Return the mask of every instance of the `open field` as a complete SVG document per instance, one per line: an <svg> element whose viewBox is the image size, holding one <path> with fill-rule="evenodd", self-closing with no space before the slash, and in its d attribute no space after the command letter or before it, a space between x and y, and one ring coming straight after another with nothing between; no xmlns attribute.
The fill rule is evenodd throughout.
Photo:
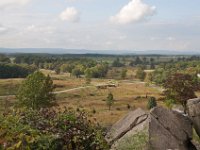
<svg viewBox="0 0 200 150"><path fill-rule="evenodd" d="M148 97L150 96L154 96L158 98L162 96L161 95L160 91L155 88L150 87L146 87L144 83L139 83L141 82L131 84L121 82L123 83L119 83L119 87L98 90L96 87L92 87L75 91L68 93L63 93L57 96L58 103L61 108L66 107L72 109L84 110L88 112L92 120L97 120L100 124L104 126L108 126L112 124L117 121L120 117L124 115L129 111L134 109L140 107L144 109L146 109L147 104L147 100L146 95L146 93ZM107 106L105 100L109 92L111 92L114 96L115 101L113 106L110 111L109 111ZM128 105L132 106L130 110L127 108L127 104ZM163 105L163 102L159 101L158 104Z"/></svg>
<svg viewBox="0 0 200 150"><path fill-rule="evenodd" d="M94 86L88 87L60 94L56 95L58 104L61 109L65 107L71 109L80 110L84 110L89 113L89 115L93 121L96 120L103 126L108 126L117 121L120 117L124 115L129 111L139 107L146 109L147 102L146 93L148 97L149 96L154 96L158 98L161 97L161 92L156 88L148 87L142 82L136 82L120 81L118 87L114 88L98 89ZM66 89L70 89L76 87L82 86L85 80L81 79L69 79L65 80L55 80L54 82L62 88L55 89L58 91ZM113 106L110 112L107 106L105 100L109 92L113 93L115 101ZM95 85L103 83L110 82L110 80L100 79L94 79L90 85ZM131 106L130 110L126 107L129 105ZM160 100L159 104L164 105ZM17 79L13 81L18 81ZM0 102L3 103L3 100Z"/></svg>
<svg viewBox="0 0 200 150"><path fill-rule="evenodd" d="M89 87L86 86L84 78L74 78L70 77L66 74L56 75L54 72L42 71L47 74L50 74L53 79L54 83L56 87L55 91L62 91L69 90L63 93L56 94L57 101L60 109L66 107L69 109L80 110L85 110L89 115L91 121L95 121L99 122L103 126L109 126L115 122L129 111L135 109L139 107L146 109L148 97L153 96L157 98L162 97L161 93L162 93L159 87L151 87L147 86L144 82L133 80L122 80L100 79L93 79ZM15 94L17 90L23 79L11 79L7 80L3 79L0 82L0 96L5 95L11 95ZM105 101L107 96L110 91L113 94L115 101L110 111L109 111ZM6 98L1 97L0 100L1 105L7 107L15 102L14 97ZM113 83L119 86L115 87L103 89L97 89L96 85L106 84L107 83ZM158 105L163 105L163 101L158 101ZM131 107L128 110L128 104Z"/></svg>
<svg viewBox="0 0 200 150"><path fill-rule="evenodd" d="M16 94L17 91L20 85L23 80L24 79L0 79L0 96L7 95L12 95Z"/></svg>

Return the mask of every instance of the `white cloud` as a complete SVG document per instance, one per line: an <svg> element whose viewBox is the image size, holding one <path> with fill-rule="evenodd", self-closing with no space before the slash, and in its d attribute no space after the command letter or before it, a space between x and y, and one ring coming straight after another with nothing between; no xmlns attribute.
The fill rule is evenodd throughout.
<svg viewBox="0 0 200 150"><path fill-rule="evenodd" d="M177 39L174 37L167 37L168 42L169 41L173 41Z"/></svg>
<svg viewBox="0 0 200 150"><path fill-rule="evenodd" d="M119 13L114 16L113 16L110 18L113 23L121 24L125 24L138 22L146 19L146 18L151 16L155 14L155 11L156 7L154 6L150 6L142 2L142 0L131 0L130 2L121 9Z"/></svg>
<svg viewBox="0 0 200 150"><path fill-rule="evenodd" d="M1 0L0 3L0 9L4 9L10 7L23 6L27 4L27 3L31 1L29 0Z"/></svg>
<svg viewBox="0 0 200 150"><path fill-rule="evenodd" d="M56 29L55 27L47 26L43 26L32 25L28 26L25 30L25 31L30 32L40 33L53 34Z"/></svg>
<svg viewBox="0 0 200 150"><path fill-rule="evenodd" d="M77 9L76 9L73 7L69 7L67 8L61 13L59 17L60 17L61 20L71 22L78 22L80 19L80 14Z"/></svg>
<svg viewBox="0 0 200 150"><path fill-rule="evenodd" d="M5 27L0 24L0 33L4 33L8 31L8 28Z"/></svg>

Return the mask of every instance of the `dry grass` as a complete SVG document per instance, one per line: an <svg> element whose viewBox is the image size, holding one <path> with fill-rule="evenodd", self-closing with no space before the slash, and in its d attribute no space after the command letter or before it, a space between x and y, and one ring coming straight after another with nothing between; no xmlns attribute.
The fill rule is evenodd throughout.
<svg viewBox="0 0 200 150"><path fill-rule="evenodd" d="M147 87L144 83L140 82L130 81L123 81L104 79L92 79L91 85L95 85L102 84L110 82L119 84L119 86L115 88L111 88L98 90L95 86L89 87L90 88L81 89L73 91L67 93L63 93L56 96L59 107L63 108L65 107L77 110L77 108L80 110L85 110L89 115L91 120L99 122L103 126L109 126L115 122L128 112L137 108L140 107L146 110L147 100L146 96L153 96L157 98L161 97L161 93L157 88ZM79 87L85 85L85 79L80 79L69 77L65 74L61 75L57 75L53 72L46 71L45 73L47 74L51 73L54 79L54 82L57 86L56 91L59 91ZM17 89L18 85L24 80L22 79L11 79L7 80L3 79L5 80L0 80L0 95L6 95L6 93L10 94L14 94ZM112 105L111 111L109 111L105 101L107 96L109 92L113 93L115 101L113 107ZM131 109L127 109L127 105L131 105ZM163 105L162 101L157 103L160 105ZM5 100L1 100L2 103ZM13 103L13 98L12 101Z"/></svg>
<svg viewBox="0 0 200 150"><path fill-rule="evenodd" d="M149 87L146 87L145 84L141 83L134 83L130 84L124 83L120 83L118 88L110 88L102 90L97 90L95 87L84 89L79 90L68 93L61 93L63 94L57 96L58 102L60 107L67 107L71 109L77 109L84 110L88 112L92 120L97 120L100 124L104 126L108 126L112 124L128 112L130 111L127 107L128 103L131 107L131 111L139 107L144 109L146 110L147 101L146 94L149 96L154 96L158 98L161 97L160 93L157 89ZM105 100L109 92L112 92L114 96L115 101L113 106L112 107L111 111L109 111L107 106ZM162 102L158 102L159 106L164 104ZM97 113L93 113L93 110L97 111L95 112Z"/></svg>
<svg viewBox="0 0 200 150"><path fill-rule="evenodd" d="M0 79L0 96L7 95L11 95L16 94L17 91L20 85L23 80L24 79Z"/></svg>

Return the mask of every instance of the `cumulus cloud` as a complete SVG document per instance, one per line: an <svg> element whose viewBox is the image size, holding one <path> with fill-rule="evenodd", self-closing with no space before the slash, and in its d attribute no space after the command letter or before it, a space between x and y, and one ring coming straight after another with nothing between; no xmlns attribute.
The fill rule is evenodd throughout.
<svg viewBox="0 0 200 150"><path fill-rule="evenodd" d="M1 0L0 3L0 8L3 9L10 7L22 6L27 4L27 3L31 1L29 0Z"/></svg>
<svg viewBox="0 0 200 150"><path fill-rule="evenodd" d="M151 16L155 14L156 7L154 6L150 6L146 4L141 0L131 0L128 4L123 7L116 15L111 17L111 22L119 24L126 24L138 22L146 19Z"/></svg>
<svg viewBox="0 0 200 150"><path fill-rule="evenodd" d="M61 20L71 22L78 22L80 19L80 14L76 8L72 7L69 7L65 9L60 15L61 16L59 16Z"/></svg>

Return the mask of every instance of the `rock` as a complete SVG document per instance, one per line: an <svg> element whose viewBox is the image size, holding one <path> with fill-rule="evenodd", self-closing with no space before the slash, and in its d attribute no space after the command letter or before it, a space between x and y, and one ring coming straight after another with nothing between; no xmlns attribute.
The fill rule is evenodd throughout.
<svg viewBox="0 0 200 150"><path fill-rule="evenodd" d="M191 119L195 129L199 137L200 137L200 98L195 98L197 99L191 99L187 101L187 105L188 113L190 117L190 119Z"/></svg>
<svg viewBox="0 0 200 150"><path fill-rule="evenodd" d="M160 107L155 107L150 113L149 132L150 141L149 141L152 148L152 149L157 150L174 149L181 150L185 150L192 149L193 146L190 141L192 138L192 124L189 119L185 116L181 115L180 113L171 111L167 109Z"/></svg>
<svg viewBox="0 0 200 150"><path fill-rule="evenodd" d="M173 105L172 110L184 115L185 113L184 114L184 109L182 105L175 105L177 104Z"/></svg>
<svg viewBox="0 0 200 150"><path fill-rule="evenodd" d="M174 149L181 150L196 150L195 146L191 143L192 135L192 124L189 118L183 115L178 112L169 110L162 107L157 107L153 109L148 114L141 109L138 109L129 113L123 118L113 125L111 129L106 136L106 140L112 145L111 148L112 150L127 149L144 149L165 150L169 149L176 150ZM138 145L138 138L142 143ZM123 148L121 148L122 146L123 144ZM141 139L142 136L142 141Z"/></svg>
<svg viewBox="0 0 200 150"><path fill-rule="evenodd" d="M143 122L147 119L148 115L146 112L139 108L134 111L128 113L125 117L121 119L116 123L112 126L110 130L106 136L106 140L110 143L112 144L113 143L124 136L127 133L135 127Z"/></svg>

